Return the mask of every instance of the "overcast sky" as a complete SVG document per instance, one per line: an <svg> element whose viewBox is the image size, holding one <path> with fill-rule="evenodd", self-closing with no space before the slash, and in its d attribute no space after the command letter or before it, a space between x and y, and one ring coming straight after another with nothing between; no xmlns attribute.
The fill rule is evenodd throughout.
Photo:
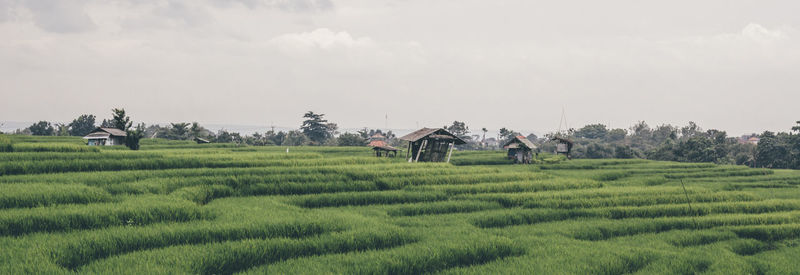
<svg viewBox="0 0 800 275"><path fill-rule="evenodd" d="M723 129L734 135L765 130L788 131L800 115L800 1L713 0L667 1L615 0L597 1L405 0L74 0L0 0L0 121L68 121L86 112L106 119L113 107L124 107L135 121L154 123L189 121L216 124L299 126L304 111L320 112L343 128L384 127L387 113L389 128L433 127L460 119L477 132L481 127L514 129L542 133L558 129L562 107L572 128L595 122L625 128L642 119L652 125L667 123L683 125L692 120L704 128Z"/></svg>

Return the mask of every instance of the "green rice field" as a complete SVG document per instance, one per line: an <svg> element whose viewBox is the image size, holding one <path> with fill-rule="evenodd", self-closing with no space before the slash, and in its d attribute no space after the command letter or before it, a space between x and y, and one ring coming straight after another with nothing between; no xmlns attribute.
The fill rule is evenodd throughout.
<svg viewBox="0 0 800 275"><path fill-rule="evenodd" d="M0 156L0 274L419 274L424 273L465 274L800 274L800 171L756 169L700 163L681 163L640 160L571 160L544 154L531 165L511 165L502 151L455 151L451 163L408 163L402 158L375 158L368 147L290 147L253 147L230 144L196 144L187 141L143 140L140 152L121 147L87 147L81 138L6 136Z"/></svg>

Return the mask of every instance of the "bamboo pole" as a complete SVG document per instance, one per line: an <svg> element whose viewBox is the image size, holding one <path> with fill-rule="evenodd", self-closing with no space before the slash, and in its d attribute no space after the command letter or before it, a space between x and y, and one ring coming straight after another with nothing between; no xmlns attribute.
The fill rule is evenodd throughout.
<svg viewBox="0 0 800 275"><path fill-rule="evenodd" d="M415 162L418 162L419 159L421 154L422 149L427 145L427 140L423 140L421 143L420 147L416 156Z"/></svg>
<svg viewBox="0 0 800 275"><path fill-rule="evenodd" d="M454 144L452 141L449 145L449 151L447 159L447 163L449 163L451 158L452 153L454 145Z"/></svg>

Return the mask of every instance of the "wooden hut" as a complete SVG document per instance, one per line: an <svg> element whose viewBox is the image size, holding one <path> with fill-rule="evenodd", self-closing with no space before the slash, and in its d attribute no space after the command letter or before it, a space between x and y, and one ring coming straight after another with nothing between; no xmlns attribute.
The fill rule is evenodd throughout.
<svg viewBox="0 0 800 275"><path fill-rule="evenodd" d="M454 145L458 145L465 144L465 141L442 128L422 128L400 138L401 140L408 141L409 145L406 157L409 159L409 162L449 162Z"/></svg>
<svg viewBox="0 0 800 275"><path fill-rule="evenodd" d="M533 144L530 140L523 136L515 136L515 137L506 142L503 146L503 148L508 149L508 158L514 160L514 163L530 164L533 156L533 150L537 149L537 146Z"/></svg>
<svg viewBox="0 0 800 275"><path fill-rule="evenodd" d="M91 146L103 146L120 145L124 145L127 134L125 131L119 129L113 128L97 128L87 135L82 138L88 140L87 144Z"/></svg>
<svg viewBox="0 0 800 275"><path fill-rule="evenodd" d="M556 147L556 154L564 154L569 160L570 156L570 153L573 146L573 142L569 139L556 136L550 139L557 142Z"/></svg>
<svg viewBox="0 0 800 275"><path fill-rule="evenodd" d="M366 146L372 147L376 157L395 157L397 153L398 149L388 145L386 141L386 137L378 133L370 137L370 143Z"/></svg>

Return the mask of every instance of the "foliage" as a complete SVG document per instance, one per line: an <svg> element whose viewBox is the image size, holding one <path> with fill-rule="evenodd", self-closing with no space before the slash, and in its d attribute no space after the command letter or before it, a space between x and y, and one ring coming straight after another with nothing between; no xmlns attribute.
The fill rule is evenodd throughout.
<svg viewBox="0 0 800 275"><path fill-rule="evenodd" d="M190 130L189 128L190 124L188 123L170 123L171 127L168 132L166 138L168 139L179 140L188 139L189 137Z"/></svg>
<svg viewBox="0 0 800 275"><path fill-rule="evenodd" d="M521 133L511 130L508 129L504 127L499 130L499 137L501 142L500 143L502 144L515 137L522 134L519 134Z"/></svg>
<svg viewBox="0 0 800 275"><path fill-rule="evenodd" d="M362 135L358 134L350 133L346 132L338 136L337 139L338 146L363 146L367 144L367 140L362 137Z"/></svg>
<svg viewBox="0 0 800 275"><path fill-rule="evenodd" d="M136 129L130 129L126 131L125 145L130 149L133 150L139 150L140 145L139 144L141 138L142 138L144 134L145 124L141 123L134 128Z"/></svg>
<svg viewBox="0 0 800 275"><path fill-rule="evenodd" d="M295 130L288 132L282 144L282 145L291 146L297 146L304 145L312 141L305 135L303 131Z"/></svg>
<svg viewBox="0 0 800 275"><path fill-rule="evenodd" d="M132 121L131 123L130 117L127 116L125 110L121 108L120 109L114 108L116 109L112 109L112 113L113 117L110 123L113 127L114 128L126 131L132 126Z"/></svg>
<svg viewBox="0 0 800 275"><path fill-rule="evenodd" d="M456 136L466 141L472 140L471 139L470 135L469 137L470 130L469 132L469 127L463 122L458 121L454 121L450 126L444 126L443 128L451 133Z"/></svg>
<svg viewBox="0 0 800 275"><path fill-rule="evenodd" d="M243 139L241 135L239 133L233 132L229 132L223 129L224 130L219 130L215 138L215 142L224 143L242 143Z"/></svg>
<svg viewBox="0 0 800 275"><path fill-rule="evenodd" d="M575 131L574 136L578 138L597 139L601 139L605 138L608 133L608 130L605 125L601 124L591 124L583 127Z"/></svg>
<svg viewBox="0 0 800 275"><path fill-rule="evenodd" d="M86 136L95 129L95 122L96 116L89 114L83 114L68 124L69 130L69 134L73 136Z"/></svg>
<svg viewBox="0 0 800 275"><path fill-rule="evenodd" d="M55 134L55 130L53 126L49 122L45 121L40 121L36 123L35 123L28 127L32 135L39 136L52 136Z"/></svg>
<svg viewBox="0 0 800 275"><path fill-rule="evenodd" d="M304 120L300 128L305 137L310 141L311 145L323 145L327 139L332 138L338 127L335 123L330 123L324 119L324 114L317 114L312 111L309 111L303 115ZM299 140L295 139L290 142L292 145L297 144Z"/></svg>

